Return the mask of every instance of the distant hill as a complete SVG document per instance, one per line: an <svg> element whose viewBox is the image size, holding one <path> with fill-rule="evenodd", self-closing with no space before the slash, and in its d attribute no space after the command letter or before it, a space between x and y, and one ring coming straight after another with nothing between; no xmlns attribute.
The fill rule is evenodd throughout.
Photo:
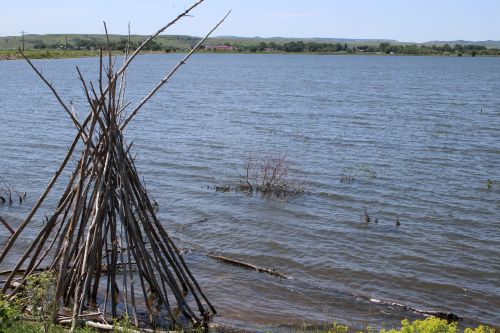
<svg viewBox="0 0 500 333"><path fill-rule="evenodd" d="M227 36L219 36L211 38L211 40L216 41L221 40L237 42L247 42L250 44L254 44L259 42L263 42L270 43L268 42L283 43L295 41L311 42L324 43L337 43L360 44L371 45L378 44L383 42L396 43L400 43L396 40L384 39L359 39L337 38L307 38L285 37L249 37Z"/></svg>
<svg viewBox="0 0 500 333"><path fill-rule="evenodd" d="M447 44L452 46L456 44L467 45L473 45L484 46L490 48L500 48L500 40L471 41L465 40L439 41L429 41L422 43L399 41L392 39L363 39L341 38L306 38L284 37L249 37L227 36L216 36L209 40L216 41L224 40L236 42L245 42L250 44L254 44L262 41L267 43L269 42L282 43L294 41L314 42L323 43L346 43L356 45L377 45L384 42L392 44L402 44L407 45L411 44L422 45L432 45L441 46Z"/></svg>
<svg viewBox="0 0 500 333"><path fill-rule="evenodd" d="M65 47L67 43L68 46L77 48L86 46L91 42L103 45L106 43L106 37L101 34L49 34L45 35L29 34L24 35L25 48L29 49L38 48L43 45L47 48L58 48ZM198 41L199 37L176 35L159 35L155 41L164 48L167 46L180 49L188 49ZM7 36L5 37L0 37L0 49L18 49L22 44L22 36ZM109 35L111 43L116 43L125 42L129 39L127 35ZM130 35L131 43L137 43L142 41L149 37L144 35Z"/></svg>
<svg viewBox="0 0 500 333"><path fill-rule="evenodd" d="M337 38L300 38L272 37L268 38L258 37L218 36L207 39L205 45L218 45L226 43L235 44L242 46L256 45L260 42L282 44L289 42L298 42L296 41L323 43L346 43L351 46L366 45L378 45L383 42L387 43L404 45L413 44L435 45L440 46L447 44L452 46L456 44L469 45L481 45L490 48L500 48L500 41L489 40L485 41L467 41L463 40L449 41L432 41L421 43L402 42L388 39L359 39ZM101 34L50 34L44 35L28 34L24 36L25 44L25 48L29 49L38 48L63 48L67 45L72 48L86 48L86 45L105 45L105 36ZM168 48L177 49L188 49L194 45L201 37L181 35L161 35L154 41L164 49ZM0 38L0 49L6 50L19 48L22 44L22 36L6 36ZM126 35L110 35L110 39L112 43L125 43L128 38ZM143 35L131 35L131 41L136 44L146 39L149 36Z"/></svg>
<svg viewBox="0 0 500 333"><path fill-rule="evenodd" d="M500 40L494 41L496 40L477 41L455 40L453 41L429 41L421 44L430 45L434 45L439 46L443 45L448 44L452 46L456 44L467 45L472 45L485 46L488 48L500 48Z"/></svg>

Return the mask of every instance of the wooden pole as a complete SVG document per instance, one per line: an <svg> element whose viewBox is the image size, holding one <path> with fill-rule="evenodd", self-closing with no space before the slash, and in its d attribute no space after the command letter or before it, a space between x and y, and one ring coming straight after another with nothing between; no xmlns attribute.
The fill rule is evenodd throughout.
<svg viewBox="0 0 500 333"><path fill-rule="evenodd" d="M25 40L24 36L25 32L24 30L20 32L22 33L22 50L24 53L25 49Z"/></svg>
<svg viewBox="0 0 500 333"><path fill-rule="evenodd" d="M0 216L0 221L11 234L14 234L15 232L5 220Z"/></svg>

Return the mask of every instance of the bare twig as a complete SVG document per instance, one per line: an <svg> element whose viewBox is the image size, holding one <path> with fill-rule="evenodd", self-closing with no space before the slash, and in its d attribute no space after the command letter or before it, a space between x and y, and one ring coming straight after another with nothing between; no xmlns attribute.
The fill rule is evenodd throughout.
<svg viewBox="0 0 500 333"><path fill-rule="evenodd" d="M161 87L169 81L169 80L182 65L184 65L194 52L196 52L202 43L222 24L231 12L231 9L217 24L210 32L205 35L205 37L200 40L183 59L179 62L177 64L158 84L148 95L141 100L141 101L125 120L121 126L121 130L123 131L130 121L144 105Z"/></svg>
<svg viewBox="0 0 500 333"><path fill-rule="evenodd" d="M76 118L72 111L66 105L62 100L61 98L53 86L43 75L33 64L27 57L21 49L18 50L18 51L31 67L40 78L48 87L56 98L59 103L70 117L76 127L79 131L83 128L82 127L78 120ZM86 138L86 135L84 131L82 131L82 135Z"/></svg>
<svg viewBox="0 0 500 333"><path fill-rule="evenodd" d="M182 18L186 16L196 7L201 4L205 0L199 0L190 7L180 14L173 20L153 34L148 38L132 53L130 57L124 64L117 72L116 77L122 74L140 51L152 40L167 29L173 25Z"/></svg>

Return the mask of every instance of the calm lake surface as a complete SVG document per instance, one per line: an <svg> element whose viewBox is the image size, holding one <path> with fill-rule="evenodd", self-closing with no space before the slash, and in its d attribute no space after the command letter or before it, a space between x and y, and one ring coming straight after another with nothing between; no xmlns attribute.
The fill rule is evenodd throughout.
<svg viewBox="0 0 500 333"><path fill-rule="evenodd" d="M244 327L276 327L281 324L330 321L358 325L397 324L404 317L416 318L416 314L368 301L372 298L391 301L422 309L454 312L470 323L500 324L500 58L481 58L267 55L196 55L139 115L125 133L137 156L138 169L159 207L159 217L182 249L195 249L185 256L198 280L219 311L218 322ZM67 116L24 61L0 61L0 174L29 195L26 204L0 207L0 214L17 226L42 192L64 156L76 132ZM305 194L287 201L213 191L213 186L226 183L244 169L249 152L258 157L270 153L284 153L294 162L293 173L303 182ZM87 113L74 66L79 65L87 79L96 79L98 59L34 60L68 102L71 98L80 117ZM137 102L180 59L181 55L149 55L139 57L128 76L128 100ZM277 269L294 278L284 280L220 263L204 256L209 252ZM49 214L58 197L53 194L42 211ZM364 208L379 224L361 222ZM22 238L27 244L37 230L38 221ZM0 226L0 244L7 240L7 231ZM4 269L17 259L14 254L0 269ZM355 181L341 182L343 176L352 176ZM60 193L66 176L57 187ZM494 180L489 190L486 180ZM192 223L205 218L207 223ZM402 226L394 227L398 218Z"/></svg>

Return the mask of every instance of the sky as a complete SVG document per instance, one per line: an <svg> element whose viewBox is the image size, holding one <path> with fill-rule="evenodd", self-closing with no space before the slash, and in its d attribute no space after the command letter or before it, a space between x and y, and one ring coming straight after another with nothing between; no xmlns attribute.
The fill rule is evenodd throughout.
<svg viewBox="0 0 500 333"><path fill-rule="evenodd" d="M202 36L231 8L232 12L222 27L215 32L214 36L227 35L249 37L300 37L394 39L399 41L418 42L437 40L500 40L500 0L206 0L194 10L191 17L184 18L181 23L166 31L165 34L176 34ZM66 33L103 33L102 20L106 21L110 33L125 34L130 21L132 34L150 34L195 2L195 0L87 0L83 1L59 0L28 0L16 1L0 0L0 36L20 35L22 31L35 34Z"/></svg>

